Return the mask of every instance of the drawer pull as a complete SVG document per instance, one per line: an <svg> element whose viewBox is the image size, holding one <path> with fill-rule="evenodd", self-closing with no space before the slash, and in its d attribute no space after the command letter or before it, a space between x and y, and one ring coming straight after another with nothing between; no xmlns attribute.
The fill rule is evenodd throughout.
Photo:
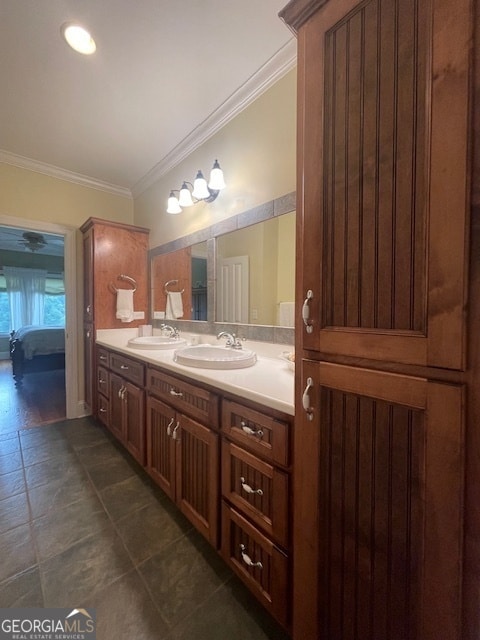
<svg viewBox="0 0 480 640"><path fill-rule="evenodd" d="M120 367L121 370L127 370L130 368L126 365L122 364Z"/></svg>
<svg viewBox="0 0 480 640"><path fill-rule="evenodd" d="M100 355L99 358L102 361L107 361L107 356L105 355Z"/></svg>
<svg viewBox="0 0 480 640"><path fill-rule="evenodd" d="M246 493L251 494L255 494L259 496L263 496L263 490L261 489L254 489L247 484L245 482L245 478L241 476L240 480L242 488Z"/></svg>
<svg viewBox="0 0 480 640"><path fill-rule="evenodd" d="M98 380L99 384L106 384L106 380L100 379Z"/></svg>
<svg viewBox="0 0 480 640"><path fill-rule="evenodd" d="M310 405L310 399L309 392L313 387L313 379L309 376L306 381L306 386L302 398L302 402L303 408L307 414L307 418L309 421L313 420L313 410Z"/></svg>
<svg viewBox="0 0 480 640"><path fill-rule="evenodd" d="M309 289L306 294L306 297L302 307L302 317L305 327L307 333L313 333L313 327L311 321L309 320L310 314L309 302L313 297L313 292Z"/></svg>
<svg viewBox="0 0 480 640"><path fill-rule="evenodd" d="M174 422L174 417L172 417L167 427L167 436L169 436L169 438L172 434L172 428L171 430L172 425Z"/></svg>
<svg viewBox="0 0 480 640"><path fill-rule="evenodd" d="M107 413L107 409L106 409L102 407L102 408L99 409L99 412L102 413Z"/></svg>
<svg viewBox="0 0 480 640"><path fill-rule="evenodd" d="M255 430L249 427L248 426L245 422L246 421L241 421L241 427L243 431L249 435L255 436L259 438L263 438L263 430L259 429L260 430Z"/></svg>
<svg viewBox="0 0 480 640"><path fill-rule="evenodd" d="M246 547L242 544L238 545L240 546L241 554L243 562L248 566L256 568L263 569L263 566L261 562L256 562L252 561L252 560L245 551Z"/></svg>
<svg viewBox="0 0 480 640"><path fill-rule="evenodd" d="M174 391L176 390L172 387L170 390L170 395L177 397L183 397L183 393L182 392Z"/></svg>

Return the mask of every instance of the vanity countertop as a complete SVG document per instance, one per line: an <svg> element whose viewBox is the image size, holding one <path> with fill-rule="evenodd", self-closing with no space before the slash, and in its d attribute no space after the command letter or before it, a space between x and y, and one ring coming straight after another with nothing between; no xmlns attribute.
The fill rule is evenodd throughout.
<svg viewBox="0 0 480 640"><path fill-rule="evenodd" d="M173 359L174 350L152 350L127 347L128 340L137 335L136 329L113 329L111 330L98 330L96 338L97 344L124 354L150 364L159 366L167 370L231 393L241 397L294 416L294 372L278 357L283 351L292 350L288 345L271 344L249 341L245 343L245 347L257 352L257 362L253 366L241 369L225 370L208 369L186 366L176 363ZM202 336L201 343L218 344L214 336ZM181 335L189 340L189 336Z"/></svg>

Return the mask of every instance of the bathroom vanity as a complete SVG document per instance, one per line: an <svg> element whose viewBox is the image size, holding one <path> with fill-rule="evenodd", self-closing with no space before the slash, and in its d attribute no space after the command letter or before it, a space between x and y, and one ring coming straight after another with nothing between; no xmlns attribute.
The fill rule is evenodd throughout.
<svg viewBox="0 0 480 640"><path fill-rule="evenodd" d="M96 372L98 399L96 416L125 447L180 510L218 551L226 562L271 614L287 629L290 624L291 598L290 592L292 543L290 517L294 374L278 356L282 349L281 345L267 345L267 356L259 355L256 363L247 369L225 370L188 367L174 362L173 350L137 350L127 346L130 330L98 331Z"/></svg>

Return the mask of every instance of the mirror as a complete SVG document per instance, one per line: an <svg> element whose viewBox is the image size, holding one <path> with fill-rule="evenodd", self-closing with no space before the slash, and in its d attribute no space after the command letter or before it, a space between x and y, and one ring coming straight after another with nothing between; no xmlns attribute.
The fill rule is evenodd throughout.
<svg viewBox="0 0 480 640"><path fill-rule="evenodd" d="M153 319L166 320L207 320L207 241L170 252L157 255L151 261L152 292L151 299ZM176 297L176 304L172 314L167 308L167 293L182 294Z"/></svg>
<svg viewBox="0 0 480 640"><path fill-rule="evenodd" d="M295 291L295 212L291 212L220 236L216 240L216 310L215 321L220 322L293 327Z"/></svg>
<svg viewBox="0 0 480 640"><path fill-rule="evenodd" d="M223 328L230 331L228 324L235 324L234 331L248 338L288 344L293 344L293 306L295 287L295 191L228 218L191 234L150 249L149 254L151 266L151 314L154 325L158 327L165 319L166 301L165 284L170 281L169 290L182 293L183 316L179 319L181 330L214 334ZM219 268L220 261L241 256L248 261L248 294L242 294L246 300L241 320L220 321L219 299L233 289L220 284Z"/></svg>

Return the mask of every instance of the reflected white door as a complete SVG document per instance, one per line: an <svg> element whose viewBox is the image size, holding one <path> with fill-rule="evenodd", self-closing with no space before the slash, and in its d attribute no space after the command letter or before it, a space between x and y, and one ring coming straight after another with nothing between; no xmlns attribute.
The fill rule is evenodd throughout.
<svg viewBox="0 0 480 640"><path fill-rule="evenodd" d="M249 256L236 256L238 257L223 258L220 262L217 275L217 309L216 322L243 323L248 323L249 319L248 307L249 295Z"/></svg>

